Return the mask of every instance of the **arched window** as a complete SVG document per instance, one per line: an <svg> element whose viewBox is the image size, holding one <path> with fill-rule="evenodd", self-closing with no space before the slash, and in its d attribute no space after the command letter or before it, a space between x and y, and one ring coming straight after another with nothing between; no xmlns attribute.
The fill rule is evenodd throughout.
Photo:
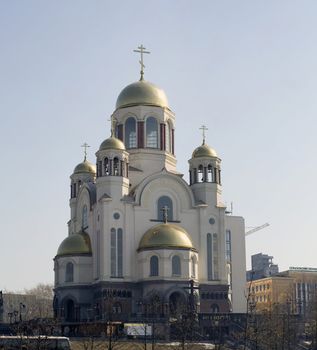
<svg viewBox="0 0 317 350"><path fill-rule="evenodd" d="M211 307L211 312L214 313L219 313L219 306L216 304L212 304Z"/></svg>
<svg viewBox="0 0 317 350"><path fill-rule="evenodd" d="M213 255L213 277L215 280L219 279L218 268L218 236L216 232L215 234L214 232L212 241Z"/></svg>
<svg viewBox="0 0 317 350"><path fill-rule="evenodd" d="M110 175L109 172L109 161L107 157L104 159L104 175Z"/></svg>
<svg viewBox="0 0 317 350"><path fill-rule="evenodd" d="M113 170L114 174L112 175L117 176L121 175L119 173L119 160L116 156L113 160Z"/></svg>
<svg viewBox="0 0 317 350"><path fill-rule="evenodd" d="M191 277L195 278L196 276L195 260L194 256L192 256L191 259Z"/></svg>
<svg viewBox="0 0 317 350"><path fill-rule="evenodd" d="M168 121L166 124L166 151L170 152L170 153L172 152L171 147L171 129L170 124Z"/></svg>
<svg viewBox="0 0 317 350"><path fill-rule="evenodd" d="M112 308L112 312L115 314L121 314L122 310L122 307L120 303L116 302L113 306Z"/></svg>
<svg viewBox="0 0 317 350"><path fill-rule="evenodd" d="M213 169L211 165L209 164L207 169L208 169L207 181L209 182L213 182L214 181L213 176Z"/></svg>
<svg viewBox="0 0 317 350"><path fill-rule="evenodd" d="M84 205L82 209L82 228L84 229L88 227L88 212L87 205Z"/></svg>
<svg viewBox="0 0 317 350"><path fill-rule="evenodd" d="M113 228L111 230L110 236L111 235L110 239L111 243L111 277L122 277L123 275L123 232L121 228L117 229Z"/></svg>
<svg viewBox="0 0 317 350"><path fill-rule="evenodd" d="M198 170L198 182L202 182L204 181L203 166L201 165L199 165Z"/></svg>
<svg viewBox="0 0 317 350"><path fill-rule="evenodd" d="M158 276L159 274L159 261L157 256L152 256L150 260L150 276Z"/></svg>
<svg viewBox="0 0 317 350"><path fill-rule="evenodd" d="M66 282L73 282L74 274L74 267L73 263L69 262L68 262L66 266L65 281Z"/></svg>
<svg viewBox="0 0 317 350"><path fill-rule="evenodd" d="M166 207L168 208L167 213L167 221L173 221L173 203L170 197L166 196L161 196L158 200L157 210L157 214L158 220L163 221L164 221L163 208Z"/></svg>
<svg viewBox="0 0 317 350"><path fill-rule="evenodd" d="M207 235L207 268L208 280L213 280L213 264L212 257L213 253L212 248L212 236L209 232Z"/></svg>
<svg viewBox="0 0 317 350"><path fill-rule="evenodd" d="M136 122L134 118L132 117L130 117L126 120L125 125L125 144L126 148L136 148L137 146L136 124Z"/></svg>
<svg viewBox="0 0 317 350"><path fill-rule="evenodd" d="M148 117L146 121L146 147L151 148L158 148L158 125L157 120L153 117Z"/></svg>
<svg viewBox="0 0 317 350"><path fill-rule="evenodd" d="M176 276L174 275L180 276L181 274L181 264L180 257L176 255L174 257L173 255L172 262L172 275Z"/></svg>

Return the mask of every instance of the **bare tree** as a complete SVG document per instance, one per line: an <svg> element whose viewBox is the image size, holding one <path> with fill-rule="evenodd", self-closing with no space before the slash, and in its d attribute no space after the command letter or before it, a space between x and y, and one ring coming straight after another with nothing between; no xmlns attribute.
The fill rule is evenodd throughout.
<svg viewBox="0 0 317 350"><path fill-rule="evenodd" d="M53 285L40 283L35 287L24 291L26 295L34 296L33 302L30 301L26 306L27 310L27 315L29 319L36 318L49 318L53 317Z"/></svg>

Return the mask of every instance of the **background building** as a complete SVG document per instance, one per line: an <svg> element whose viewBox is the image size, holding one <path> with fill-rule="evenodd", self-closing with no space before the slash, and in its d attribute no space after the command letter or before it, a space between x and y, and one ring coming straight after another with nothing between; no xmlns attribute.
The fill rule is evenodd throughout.
<svg viewBox="0 0 317 350"><path fill-rule="evenodd" d="M290 267L288 271L281 272L274 276L254 280L247 282L247 289L249 292L249 301L257 310L266 309L271 309L274 305L283 304L287 304L291 313L305 315L311 308L316 307L317 277L317 268L295 267Z"/></svg>
<svg viewBox="0 0 317 350"><path fill-rule="evenodd" d="M252 255L251 258L251 270L247 271L247 281L255 280L271 276L278 274L279 270L278 265L274 264L273 263L273 256L270 256L266 254L258 253L259 254Z"/></svg>
<svg viewBox="0 0 317 350"><path fill-rule="evenodd" d="M0 305L0 323L12 323L42 318L53 318L53 298L45 298L35 295L30 294L10 293L2 293L2 306Z"/></svg>
<svg viewBox="0 0 317 350"><path fill-rule="evenodd" d="M113 114L111 136L102 142L96 153L96 167L86 159L86 152L83 162L76 166L71 176L70 217L68 224L68 236L60 245L54 260L55 282L55 294L54 303L55 315L65 323L75 323L93 319L98 320L117 319L123 321L135 319L141 314L148 313L152 302L156 299L156 312L163 317L169 317L180 305L193 303L200 313L230 312L244 312L246 304L245 297L245 230L243 218L226 214L222 199L221 160L215 150L205 143L205 127L203 127L203 143L194 149L189 161L189 184L185 181L182 174L177 171L174 145L176 136L176 119L163 90L144 80L142 68L140 80L125 87L119 94Z"/></svg>

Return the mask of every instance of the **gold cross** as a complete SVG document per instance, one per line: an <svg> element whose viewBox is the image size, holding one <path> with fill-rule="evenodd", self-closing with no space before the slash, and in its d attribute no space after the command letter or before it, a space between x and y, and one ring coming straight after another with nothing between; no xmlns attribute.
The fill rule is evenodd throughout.
<svg viewBox="0 0 317 350"><path fill-rule="evenodd" d="M150 54L150 52L149 51L145 51L146 49L142 44L137 48L139 49L133 50L133 51L141 54L141 58L139 62L141 66L141 70L140 72L141 76L140 80L143 80L144 72L145 64L144 66L143 59L143 54Z"/></svg>
<svg viewBox="0 0 317 350"><path fill-rule="evenodd" d="M208 129L205 125L203 125L198 129L201 130L202 130L203 140L203 144L205 144L205 140L206 134L205 136L205 131L209 130Z"/></svg>
<svg viewBox="0 0 317 350"><path fill-rule="evenodd" d="M80 146L84 148L84 161L86 161L87 153L87 148L90 147L86 142L82 145Z"/></svg>
<svg viewBox="0 0 317 350"><path fill-rule="evenodd" d="M168 217L168 215L169 207L168 207L165 205L161 210L163 213L163 219L164 223L167 223Z"/></svg>

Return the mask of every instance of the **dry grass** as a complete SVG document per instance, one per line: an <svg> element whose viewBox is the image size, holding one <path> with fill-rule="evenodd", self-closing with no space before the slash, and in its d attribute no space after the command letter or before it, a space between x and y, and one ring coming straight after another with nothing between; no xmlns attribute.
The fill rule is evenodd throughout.
<svg viewBox="0 0 317 350"><path fill-rule="evenodd" d="M89 339L83 339L79 340L71 340L71 350L108 350L108 345L107 341L94 340L92 344ZM121 342L117 342L113 343L112 350L145 350L145 344L141 342L133 341L135 342L127 342L123 341ZM158 343L154 345L156 350L175 350L182 349L181 344L177 343ZM215 349L214 345L206 343L202 344L197 344L189 343L185 345L185 349L196 350L210 350ZM152 350L152 346L149 342L147 345L146 350Z"/></svg>

